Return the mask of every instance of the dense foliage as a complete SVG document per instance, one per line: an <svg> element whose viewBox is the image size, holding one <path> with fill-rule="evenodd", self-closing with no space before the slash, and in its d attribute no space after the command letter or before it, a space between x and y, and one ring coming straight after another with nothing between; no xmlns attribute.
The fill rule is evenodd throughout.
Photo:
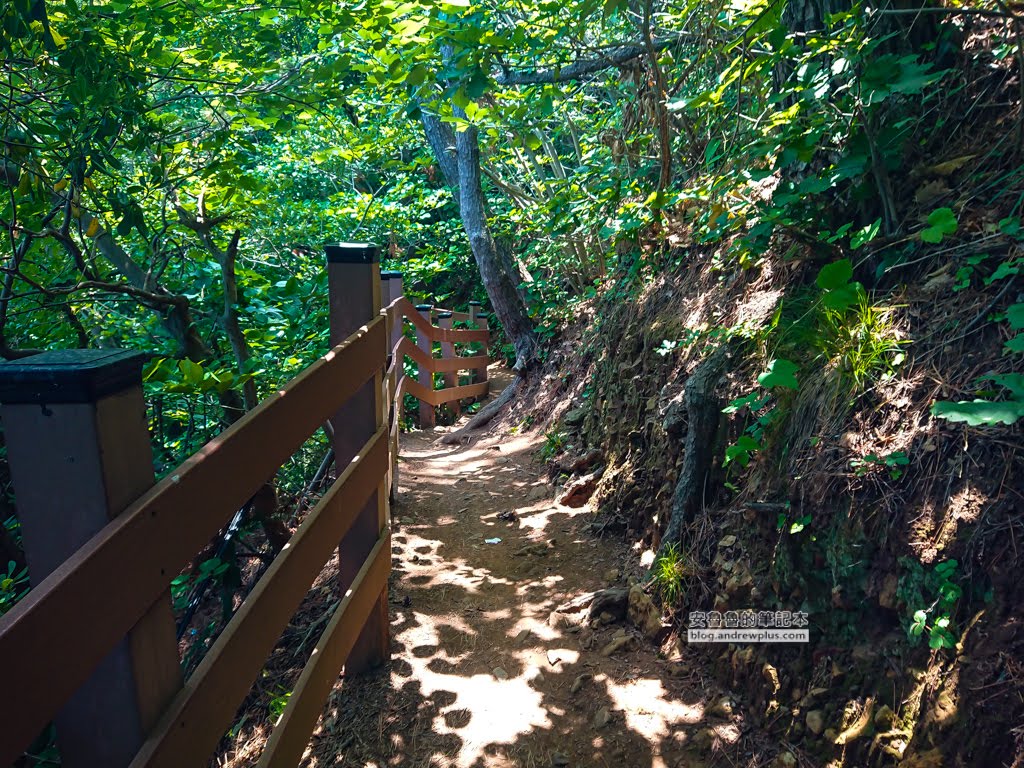
<svg viewBox="0 0 1024 768"><path fill-rule="evenodd" d="M0 356L10 359L63 347L135 347L154 354L145 375L160 470L168 470L324 351L327 332L322 244L332 241L373 240L386 250L385 266L403 270L408 294L447 306L488 298L505 330L500 353L526 370L544 361L550 341L597 299L630 308L659 278L697 269L723 282L793 269L768 312L749 321L671 328L656 338L656 354L668 359L688 349L741 351L759 367L725 409L734 429L722 457L729 489L739 491L745 471L786 444L811 382L828 378L828 397L848 409L869 403L878 384L900 376L912 341L895 320L891 298L942 277L954 292L992 289L997 298L970 324L995 323L1005 337L996 366L981 378L955 382L930 410L943 421L980 428L1014 424L1024 416L1024 307L1010 290L1021 268L1024 128L1019 113L1023 18L1000 0L976 6L807 0L451 0L290 1L266 7L232 0L150 3L127 0L0 0L4 78L0 86L0 222L6 234L0 308ZM904 630L937 650L954 646L957 561L925 570L915 561ZM847 468L854 477L902 477L910 459L901 451L866 453ZM672 535L659 554L664 598L679 598L685 555ZM13 561L0 577L0 612L22 595L26 575ZM787 509L778 515L778 532L799 535L812 521ZM319 457L311 455L283 481L297 491ZM13 516L3 530L16 539Z"/></svg>

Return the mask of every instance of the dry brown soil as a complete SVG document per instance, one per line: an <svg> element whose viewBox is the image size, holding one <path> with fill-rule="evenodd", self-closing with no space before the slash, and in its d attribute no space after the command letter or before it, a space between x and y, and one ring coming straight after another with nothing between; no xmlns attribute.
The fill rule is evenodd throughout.
<svg viewBox="0 0 1024 768"><path fill-rule="evenodd" d="M399 499L392 509L395 533L390 597L393 652L391 665L367 677L346 679L336 687L304 761L305 766L411 767L600 766L650 767L704 765L693 750L696 741L705 760L717 745L729 751L739 738L734 725L705 714L706 701L714 700L697 672L684 662L659 657L657 648L639 638L635 648L606 657L600 652L625 625L569 627L549 620L553 608L576 596L626 580L609 572L629 559L623 543L596 538L591 531L592 511L559 506L539 456L543 435L495 434L458 447L440 446L443 428L402 435Z"/></svg>

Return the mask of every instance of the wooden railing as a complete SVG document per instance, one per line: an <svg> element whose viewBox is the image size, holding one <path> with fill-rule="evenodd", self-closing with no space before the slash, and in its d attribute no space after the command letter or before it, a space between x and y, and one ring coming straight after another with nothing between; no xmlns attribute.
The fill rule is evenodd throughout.
<svg viewBox="0 0 1024 768"><path fill-rule="evenodd" d="M383 662L388 657L387 582L391 561L387 493L398 437L394 406L401 388L401 354L395 354L385 376L390 324L407 305L400 300L382 312L375 248L348 245L329 253L332 338L345 340L154 486L138 364L124 383L125 360L119 357L117 377L105 371L102 351L65 406L61 401L63 358L53 352L28 359L20 368L0 366L4 429L33 588L0 622L0 766L9 766L55 717L64 768L188 768L206 765L293 614L333 552L340 552L340 604L322 633L259 760L258 766L296 766L343 664L349 673ZM265 572L188 680L181 681L169 596L169 584L320 426L333 419L338 477ZM4 383L37 376L29 395L16 398ZM93 480L62 488L62 472ZM82 541L52 540L80 528ZM98 508L103 519L78 523ZM430 330L437 339L463 332ZM98 707L103 696L115 703Z"/></svg>
<svg viewBox="0 0 1024 768"><path fill-rule="evenodd" d="M434 408L451 403L456 411L460 400L486 396L489 391L487 367L489 361L486 346L491 334L487 327L488 315L473 310L467 313L450 311L424 305L414 306L405 296L398 296L384 309L389 325L389 337L393 341L392 364L389 370L390 393L395 403L400 402L400 393L410 394L420 401L420 426L434 425ZM403 361L406 356L418 365L418 378L412 379L404 376ZM460 355L456 345L482 345L482 354ZM416 344L402 332L395 333L394 329L403 327L403 319L416 329ZM439 390L433 387L434 374L444 374L445 386ZM472 378L471 384L458 384L459 371L467 371ZM454 322L462 322L476 327L460 329L452 327ZM439 344L442 356L435 357L432 350L435 344ZM436 317L438 325L432 323Z"/></svg>

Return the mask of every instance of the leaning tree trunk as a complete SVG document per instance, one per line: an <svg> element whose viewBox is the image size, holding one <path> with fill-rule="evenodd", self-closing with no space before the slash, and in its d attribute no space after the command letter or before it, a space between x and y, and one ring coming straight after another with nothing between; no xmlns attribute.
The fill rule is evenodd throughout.
<svg viewBox="0 0 1024 768"><path fill-rule="evenodd" d="M493 309L507 336L513 345L516 356L515 370L522 372L535 360L537 349L536 334L519 291L517 282L506 267L490 231L487 221L485 200L482 188L477 128L470 125L455 135L459 188L460 211L464 229Z"/></svg>

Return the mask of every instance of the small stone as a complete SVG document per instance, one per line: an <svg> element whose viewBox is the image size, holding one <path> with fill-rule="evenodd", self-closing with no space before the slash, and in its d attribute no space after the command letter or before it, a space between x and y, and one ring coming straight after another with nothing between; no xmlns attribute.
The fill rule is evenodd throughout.
<svg viewBox="0 0 1024 768"><path fill-rule="evenodd" d="M717 738L716 732L710 728L703 728L696 732L692 738L692 742L695 748L702 751L706 751L710 749Z"/></svg>
<svg viewBox="0 0 1024 768"><path fill-rule="evenodd" d="M718 543L719 548L727 548L733 546L736 542L738 538L734 535L725 535Z"/></svg>
<svg viewBox="0 0 1024 768"><path fill-rule="evenodd" d="M509 677L508 672L504 668L500 667L496 667L491 671L494 677L499 680L507 680Z"/></svg>
<svg viewBox="0 0 1024 768"><path fill-rule="evenodd" d="M515 642L522 642L526 640L531 635L531 631L528 629L523 629L517 634L515 638Z"/></svg>
<svg viewBox="0 0 1024 768"><path fill-rule="evenodd" d="M532 501L539 501L547 498L550 492L549 487L545 484L532 487L527 496L527 500Z"/></svg>
<svg viewBox="0 0 1024 768"><path fill-rule="evenodd" d="M601 650L601 655L607 657L612 655L619 651L632 649L635 643L635 639L629 635L624 637L616 637Z"/></svg>
<svg viewBox="0 0 1024 768"><path fill-rule="evenodd" d="M731 717L734 711L731 699L728 697L723 697L715 702L712 706L708 708L708 714L718 717L727 719Z"/></svg>
<svg viewBox="0 0 1024 768"><path fill-rule="evenodd" d="M586 416L586 411L580 407L576 409L573 409L567 412L563 418L563 422L568 426L575 426L581 424L584 420Z"/></svg>
<svg viewBox="0 0 1024 768"><path fill-rule="evenodd" d="M571 685L570 690L570 694L574 694L578 692L587 681L591 680L593 676L588 673L584 673L577 676Z"/></svg>
<svg viewBox="0 0 1024 768"><path fill-rule="evenodd" d="M772 768L795 768L798 764L797 758L792 753L787 751L779 754L771 764Z"/></svg>
<svg viewBox="0 0 1024 768"><path fill-rule="evenodd" d="M635 585L630 588L628 595L628 606L627 613L629 621L640 630L648 640L655 640L661 632L661 617L660 612L649 597L639 585Z"/></svg>
<svg viewBox="0 0 1024 768"><path fill-rule="evenodd" d="M602 707L595 713L593 721L596 728L602 728L611 720L611 714L607 707Z"/></svg>
<svg viewBox="0 0 1024 768"><path fill-rule="evenodd" d="M620 572L618 568L613 568L606 571L603 575L603 580L608 584L613 584L617 582L620 576Z"/></svg>
<svg viewBox="0 0 1024 768"><path fill-rule="evenodd" d="M821 735L825 729L825 716L823 710L812 710L806 714L805 721L807 728L815 735Z"/></svg>
<svg viewBox="0 0 1024 768"><path fill-rule="evenodd" d="M568 757L561 753L554 753L551 760L552 766L555 766L557 768L562 768L570 764Z"/></svg>

